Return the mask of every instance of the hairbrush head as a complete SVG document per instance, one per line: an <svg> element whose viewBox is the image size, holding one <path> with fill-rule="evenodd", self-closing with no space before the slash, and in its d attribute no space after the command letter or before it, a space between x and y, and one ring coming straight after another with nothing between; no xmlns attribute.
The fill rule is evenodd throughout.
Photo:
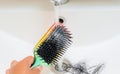
<svg viewBox="0 0 120 74"><path fill-rule="evenodd" d="M66 27L59 23L59 25L55 24L52 25L52 26L48 31L42 38L35 47L34 50L35 48L34 53L35 59L33 64L32 67L36 67L40 65L48 65L57 63L62 55L64 54L67 48L68 48L72 41L71 42L71 38L72 38L70 33L67 29Z"/></svg>

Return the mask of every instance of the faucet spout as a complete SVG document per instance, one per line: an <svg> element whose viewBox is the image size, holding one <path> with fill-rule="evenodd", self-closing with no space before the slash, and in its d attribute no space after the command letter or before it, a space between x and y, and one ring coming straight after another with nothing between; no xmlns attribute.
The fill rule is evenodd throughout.
<svg viewBox="0 0 120 74"><path fill-rule="evenodd" d="M54 5L55 6L59 6L65 4L69 2L69 0L51 0L51 1Z"/></svg>

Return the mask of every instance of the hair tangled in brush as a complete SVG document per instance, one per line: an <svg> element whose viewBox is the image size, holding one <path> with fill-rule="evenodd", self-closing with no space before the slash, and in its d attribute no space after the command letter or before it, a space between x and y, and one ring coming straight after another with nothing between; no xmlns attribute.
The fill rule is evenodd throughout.
<svg viewBox="0 0 120 74"><path fill-rule="evenodd" d="M66 50L69 46L70 44L71 46L71 41L72 43L71 38L72 38L70 32L66 29L68 28L64 28L66 27L62 25L57 25L48 37L42 44L42 45L39 46L37 52L38 56L39 54L41 58L42 57L45 61L45 62L49 64L53 63L54 64L58 62L60 58L65 52Z"/></svg>

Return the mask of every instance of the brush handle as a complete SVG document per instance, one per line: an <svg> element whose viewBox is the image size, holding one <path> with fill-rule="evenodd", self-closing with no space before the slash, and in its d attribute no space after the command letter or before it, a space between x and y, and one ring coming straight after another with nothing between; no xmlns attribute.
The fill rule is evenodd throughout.
<svg viewBox="0 0 120 74"><path fill-rule="evenodd" d="M51 66L45 62L39 55L35 55L34 57L34 61L32 65L31 64L31 68L35 68L39 66Z"/></svg>

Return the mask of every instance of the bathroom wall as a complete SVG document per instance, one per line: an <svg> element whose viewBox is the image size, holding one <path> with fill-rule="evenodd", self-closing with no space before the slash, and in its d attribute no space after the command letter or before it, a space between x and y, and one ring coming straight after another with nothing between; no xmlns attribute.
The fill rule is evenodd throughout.
<svg viewBox="0 0 120 74"><path fill-rule="evenodd" d="M101 63L105 63L105 67L101 73L102 74L119 74L120 64L120 57L119 59L120 53L119 55L120 49L120 28L120 20L119 22L120 16L120 8L119 1L115 0L115 1L110 0L102 1L98 1L94 0L90 1L85 1L79 0L81 1L75 0L76 1L71 0L68 4L62 6L60 9L61 10L59 14L64 17L65 17L65 24L63 25L67 26L73 35L73 43L65 55L65 57L73 63L76 63L80 61L84 61L88 63L89 65L93 65ZM22 1L21 0L15 1L14 0L8 1L3 1L1 0L0 3L0 59L1 57L0 64L0 74L4 74L6 69L9 68L9 65L11 61L15 59L20 60L26 56L31 55L32 55L33 48L35 44L47 30L54 21L54 10L50 1L45 0L43 1L36 0L26 1L28 0Z"/></svg>

